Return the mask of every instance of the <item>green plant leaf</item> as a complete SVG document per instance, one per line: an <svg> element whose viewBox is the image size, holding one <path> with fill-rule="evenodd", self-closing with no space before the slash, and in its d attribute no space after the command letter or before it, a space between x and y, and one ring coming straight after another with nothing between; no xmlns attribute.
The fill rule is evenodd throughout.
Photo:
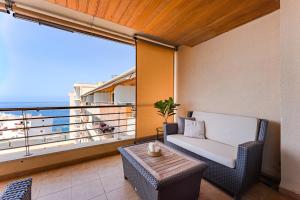
<svg viewBox="0 0 300 200"><path fill-rule="evenodd" d="M158 108L158 114L163 117L164 117L165 121L167 121L168 117L176 114L175 111L176 111L178 106L180 106L180 104L178 104L174 103L174 99L171 97L170 97L167 99L158 101L154 103L154 106L157 110Z"/></svg>

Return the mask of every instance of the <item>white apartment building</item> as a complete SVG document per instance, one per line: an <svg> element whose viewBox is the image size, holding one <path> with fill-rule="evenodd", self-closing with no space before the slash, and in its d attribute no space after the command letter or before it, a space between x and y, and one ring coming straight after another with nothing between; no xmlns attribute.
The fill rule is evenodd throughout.
<svg viewBox="0 0 300 200"><path fill-rule="evenodd" d="M75 82L73 91L69 93L69 103L70 107L77 106L82 106L86 105L85 102L82 102L81 95L96 88L98 86L102 84L100 83L96 84L76 83ZM69 127L70 131L73 131L80 130L81 126L80 124L76 124L76 123L80 123L82 118L80 117L70 117L69 119L70 125ZM70 112L70 116L74 116L82 114L81 113L81 109L70 109L69 114ZM76 138L78 137L80 133L78 132L72 132L70 134L70 138Z"/></svg>
<svg viewBox="0 0 300 200"><path fill-rule="evenodd" d="M135 66L127 71L119 75L104 83L98 84L74 84L74 90L69 94L70 100L70 106L77 106L114 105L135 104L136 90L136 77ZM117 116L108 116L102 115L100 116L96 114L119 112L125 112L129 108L121 108L113 107L111 108L100 108L76 109L70 110L70 115L91 114L91 116L71 117L70 119L70 123L77 123L79 124L70 125L70 138L76 138L84 136L91 136L92 140L96 141L104 139L95 135L99 134L92 129L100 124L95 123L95 121L112 120L109 118L114 118ZM135 119L132 119L125 122L121 121L106 122L109 126L124 125L124 123L129 125L135 123ZM135 130L133 126L126 127L126 131L131 130L129 131ZM86 129L90 131L78 131L78 130L86 130ZM119 129L115 131L124 131ZM120 117L127 117L123 114L125 116L118 116ZM88 132L89 135L85 135ZM71 132L73 131L77 131L78 132ZM134 132L131 134L134 135Z"/></svg>
<svg viewBox="0 0 300 200"><path fill-rule="evenodd" d="M81 101L85 103L87 105L97 105L112 104L116 105L131 104L135 104L136 90L136 74L135 67L132 67L127 71L119 75L91 90L81 95Z"/></svg>

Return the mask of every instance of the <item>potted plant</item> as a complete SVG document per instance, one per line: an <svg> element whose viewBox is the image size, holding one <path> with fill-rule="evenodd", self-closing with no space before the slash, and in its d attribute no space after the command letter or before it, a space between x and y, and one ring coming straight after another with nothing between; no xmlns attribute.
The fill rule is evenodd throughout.
<svg viewBox="0 0 300 200"><path fill-rule="evenodd" d="M168 118L176 114L175 111L178 109L176 109L180 104L173 103L175 102L174 101L172 97L169 97L168 99L157 101L158 102L154 103L154 107L158 109L158 114L164 118L164 123L168 123Z"/></svg>

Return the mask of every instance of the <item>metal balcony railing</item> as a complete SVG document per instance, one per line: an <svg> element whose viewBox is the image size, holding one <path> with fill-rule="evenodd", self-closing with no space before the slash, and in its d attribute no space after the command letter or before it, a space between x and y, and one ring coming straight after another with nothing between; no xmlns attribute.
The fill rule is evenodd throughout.
<svg viewBox="0 0 300 200"><path fill-rule="evenodd" d="M0 109L0 155L25 151L26 156L30 155L42 149L46 149L70 145L74 145L83 143L96 142L95 144L112 142L115 141L135 138L135 105L100 105L98 106L84 106L62 107L40 107L18 108L8 108Z"/></svg>

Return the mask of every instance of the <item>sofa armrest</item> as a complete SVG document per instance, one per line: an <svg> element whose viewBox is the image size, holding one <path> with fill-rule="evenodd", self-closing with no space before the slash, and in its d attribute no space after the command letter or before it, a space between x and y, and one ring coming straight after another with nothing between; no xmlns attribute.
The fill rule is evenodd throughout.
<svg viewBox="0 0 300 200"><path fill-rule="evenodd" d="M236 165L237 173L238 178L240 182L241 191L243 191L245 187L246 188L252 184L257 182L261 171L262 160L263 146L263 142L259 141L250 141L252 142L247 142L239 145L238 148L237 161Z"/></svg>
<svg viewBox="0 0 300 200"><path fill-rule="evenodd" d="M178 124L176 123L167 123L169 124L164 124L163 126L163 130L164 142L168 141L167 140L167 135L177 134L178 132Z"/></svg>
<svg viewBox="0 0 300 200"><path fill-rule="evenodd" d="M178 132L178 124L176 123L167 123L169 124L164 124L163 128L164 134L165 135L177 134Z"/></svg>

